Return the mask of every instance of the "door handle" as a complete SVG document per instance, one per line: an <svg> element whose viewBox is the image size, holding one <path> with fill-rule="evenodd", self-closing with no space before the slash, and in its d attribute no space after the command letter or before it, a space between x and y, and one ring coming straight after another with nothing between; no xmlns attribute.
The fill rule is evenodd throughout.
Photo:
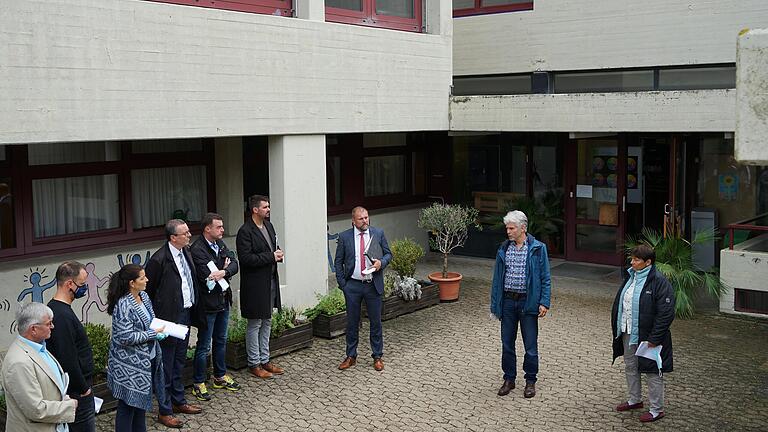
<svg viewBox="0 0 768 432"><path fill-rule="evenodd" d="M622 196L622 212L626 212L626 196Z"/></svg>

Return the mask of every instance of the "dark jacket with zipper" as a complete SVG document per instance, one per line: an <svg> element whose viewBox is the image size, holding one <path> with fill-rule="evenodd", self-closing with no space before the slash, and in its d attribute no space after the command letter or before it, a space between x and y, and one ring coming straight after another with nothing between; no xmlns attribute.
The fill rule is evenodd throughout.
<svg viewBox="0 0 768 432"><path fill-rule="evenodd" d="M206 314L221 312L229 308L232 304L232 292L231 287L224 292L218 282L214 287L213 290L209 291L206 283L207 279L211 272L207 264L212 260L216 267L225 271L225 275L224 279L228 282L239 270L238 262L233 253L229 265L224 269L224 264L230 251L223 240L216 240L219 250L218 254L213 250L202 234L191 245L190 250L196 270L200 288L200 303L197 307L202 308L202 312Z"/></svg>
<svg viewBox="0 0 768 432"><path fill-rule="evenodd" d="M643 286L635 289L643 289L639 299L638 336L638 342L647 341L656 345L662 345L661 355L662 361L662 367L661 372L671 372L673 368L673 353L670 327L675 315L675 297L674 290L670 282L653 266L650 271ZM624 354L624 348L622 338L617 328L618 311L623 289L629 279L628 276L619 288L613 304L611 319L613 338L613 361ZM638 371L644 373L658 373L659 371L655 361L642 357L638 357Z"/></svg>

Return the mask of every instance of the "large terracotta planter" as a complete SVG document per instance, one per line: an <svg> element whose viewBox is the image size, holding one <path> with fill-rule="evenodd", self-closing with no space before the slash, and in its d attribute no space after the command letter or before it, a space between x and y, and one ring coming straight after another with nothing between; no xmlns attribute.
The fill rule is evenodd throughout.
<svg viewBox="0 0 768 432"><path fill-rule="evenodd" d="M454 272L448 272L445 278L442 276L442 272L435 272L428 276L431 281L439 284L439 298L441 302L450 302L457 301L459 297L460 283L462 279L462 275Z"/></svg>

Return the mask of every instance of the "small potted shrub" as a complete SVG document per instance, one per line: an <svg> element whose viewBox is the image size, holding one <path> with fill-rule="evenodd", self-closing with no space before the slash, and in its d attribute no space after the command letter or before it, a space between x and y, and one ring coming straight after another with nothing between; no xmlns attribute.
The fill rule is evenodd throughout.
<svg viewBox="0 0 768 432"><path fill-rule="evenodd" d="M421 285L414 277L416 264L424 255L424 250L418 243L406 237L406 238L393 241L390 246L392 253L392 259L388 267L396 273L393 283L393 294L398 296L407 301L411 301L420 299L422 294Z"/></svg>
<svg viewBox="0 0 768 432"><path fill-rule="evenodd" d="M344 334L346 329L346 307L345 300L342 290L335 288L327 294L318 296L319 303L311 308L305 310L304 314L308 320L312 321L314 335L325 338L332 338Z"/></svg>
<svg viewBox="0 0 768 432"><path fill-rule="evenodd" d="M238 311L233 309L230 314L227 338L226 361L227 367L236 370L247 367L247 354L245 345L245 341L247 329L247 319L242 317Z"/></svg>
<svg viewBox="0 0 768 432"><path fill-rule="evenodd" d="M299 313L295 308L283 307L280 311L273 312L272 321L270 343L270 356L275 357L312 346L312 335L313 337L312 323Z"/></svg>
<svg viewBox="0 0 768 432"><path fill-rule="evenodd" d="M430 232L430 246L443 254L443 267L441 272L436 272L429 275L430 280L440 285L440 301L458 301L460 284L463 275L455 272L448 272L448 255L456 248L464 245L468 235L468 229L471 225L482 231L481 225L477 224L478 210L470 207L448 204L435 203L421 211L418 226Z"/></svg>
<svg viewBox="0 0 768 432"><path fill-rule="evenodd" d="M113 396L106 382L106 376L111 335L109 328L102 324L87 323L83 325L92 348L94 363L94 374L93 378L92 389L94 396L103 399L103 403L100 412L101 413L117 408L117 401Z"/></svg>

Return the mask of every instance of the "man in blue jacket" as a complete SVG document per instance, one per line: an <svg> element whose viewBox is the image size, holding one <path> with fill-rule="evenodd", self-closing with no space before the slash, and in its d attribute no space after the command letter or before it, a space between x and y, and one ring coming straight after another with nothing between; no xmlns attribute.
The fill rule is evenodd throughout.
<svg viewBox="0 0 768 432"><path fill-rule="evenodd" d="M523 369L525 373L526 386L523 393L525 398L534 398L539 363L537 342L538 334L538 319L546 316L550 306L551 279L547 250L546 246L527 232L528 219L522 211L510 211L503 219L508 239L503 242L497 253L492 285L490 310L493 318L501 321L502 357L502 367L504 374L504 383L498 392L498 396L505 396L515 388L516 370L515 342L519 323L525 350Z"/></svg>

